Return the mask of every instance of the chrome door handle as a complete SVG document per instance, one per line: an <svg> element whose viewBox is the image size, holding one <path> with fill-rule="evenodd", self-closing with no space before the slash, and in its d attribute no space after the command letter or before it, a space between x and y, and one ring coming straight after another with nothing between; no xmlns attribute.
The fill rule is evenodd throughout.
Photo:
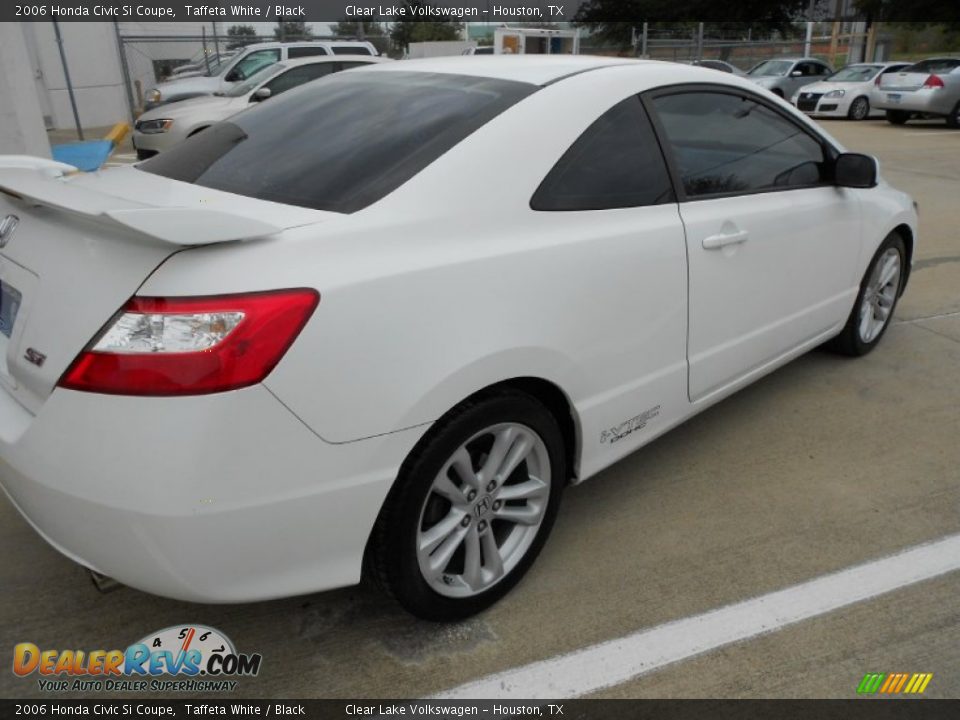
<svg viewBox="0 0 960 720"><path fill-rule="evenodd" d="M748 231L740 231L734 233L724 234L720 234L709 236L703 239L702 243L703 249L719 249L729 245L744 243L749 237Z"/></svg>

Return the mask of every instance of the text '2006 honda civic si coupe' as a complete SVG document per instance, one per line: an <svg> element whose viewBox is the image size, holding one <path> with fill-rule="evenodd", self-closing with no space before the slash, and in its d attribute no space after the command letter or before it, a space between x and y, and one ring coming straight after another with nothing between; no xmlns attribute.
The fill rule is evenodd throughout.
<svg viewBox="0 0 960 720"><path fill-rule="evenodd" d="M13 504L52 545L86 567L152 593L201 602L253 601L350 585L367 573L417 616L447 620L479 611L506 593L531 565L552 527L565 485L585 480L685 419L798 355L827 341L850 356L869 352L882 338L908 277L917 232L914 202L880 180L875 159L850 153L801 114L746 80L707 69L665 63L580 57L470 57L386 64L330 76L231 118L140 165L81 175L51 161L13 156L1 159L0 479Z"/></svg>

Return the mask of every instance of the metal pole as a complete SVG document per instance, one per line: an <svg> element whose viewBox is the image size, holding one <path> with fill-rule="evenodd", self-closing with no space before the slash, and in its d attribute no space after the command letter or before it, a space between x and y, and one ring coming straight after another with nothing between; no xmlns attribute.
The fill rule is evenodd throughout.
<svg viewBox="0 0 960 720"><path fill-rule="evenodd" d="M79 140L83 142L84 136L80 121L72 83L69 73L68 65L64 50L63 43L58 21L54 20L53 24L63 68L65 79Z"/></svg>
<svg viewBox="0 0 960 720"><path fill-rule="evenodd" d="M641 57L646 58L648 51L648 22L644 22L642 32L642 44Z"/></svg>
<svg viewBox="0 0 960 720"><path fill-rule="evenodd" d="M206 30L205 26L201 26L201 30L202 48L205 66L206 71L209 76L210 70L209 55L207 47L206 34Z"/></svg>
<svg viewBox="0 0 960 720"><path fill-rule="evenodd" d="M700 22L698 26L697 54L696 60L702 60L703 55L704 39L704 23Z"/></svg>
<svg viewBox="0 0 960 720"><path fill-rule="evenodd" d="M219 64L220 61L220 53L218 32L217 25L217 21L212 21L212 26L216 59Z"/></svg>
<svg viewBox="0 0 960 720"><path fill-rule="evenodd" d="M120 56L121 66L131 122L135 122L136 116L136 107L131 86L132 82L124 44L120 32L118 20L113 20L118 49Z"/></svg>
<svg viewBox="0 0 960 720"><path fill-rule="evenodd" d="M809 57L811 52L812 40L813 26L813 22L806 22L806 35L804 47L804 56Z"/></svg>

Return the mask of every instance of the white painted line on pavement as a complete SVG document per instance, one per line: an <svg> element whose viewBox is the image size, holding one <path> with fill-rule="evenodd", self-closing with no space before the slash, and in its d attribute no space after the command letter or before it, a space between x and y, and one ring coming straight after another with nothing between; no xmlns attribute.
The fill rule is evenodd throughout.
<svg viewBox="0 0 960 720"><path fill-rule="evenodd" d="M781 590L581 649L570 653L491 675L443 692L433 697L440 699L551 699L573 698L622 683L672 664L720 647L779 630L787 626L960 569L960 533L902 551L895 555L858 565Z"/></svg>

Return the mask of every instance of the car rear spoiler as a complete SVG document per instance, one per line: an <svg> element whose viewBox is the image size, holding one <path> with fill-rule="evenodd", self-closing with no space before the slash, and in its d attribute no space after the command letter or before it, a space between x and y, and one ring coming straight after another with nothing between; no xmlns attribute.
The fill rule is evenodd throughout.
<svg viewBox="0 0 960 720"><path fill-rule="evenodd" d="M30 206L40 206L74 214L111 226L134 232L139 238L182 246L194 246L260 238L278 233L284 228L262 221L217 210L197 207L176 207L149 205L120 198L73 184L69 176L78 172L75 167L48 159L26 156L0 156L0 192Z"/></svg>

